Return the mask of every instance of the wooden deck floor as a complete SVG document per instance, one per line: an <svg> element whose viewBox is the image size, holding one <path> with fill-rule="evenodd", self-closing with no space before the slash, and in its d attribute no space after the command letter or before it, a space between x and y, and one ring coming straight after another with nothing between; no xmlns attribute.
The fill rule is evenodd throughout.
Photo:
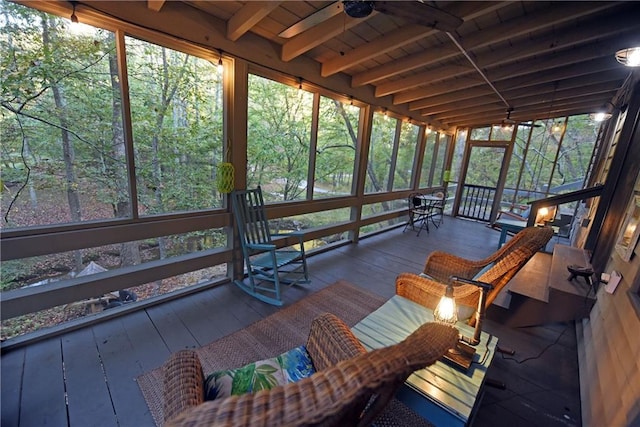
<svg viewBox="0 0 640 427"><path fill-rule="evenodd" d="M1 357L1 426L153 426L153 421L135 379L139 375L161 365L172 352L188 347L202 346L276 312L276 308L253 299L232 284L218 287L6 353ZM475 420L474 426L580 426L580 396L575 331L573 323L530 328L510 329L488 319L485 329L499 337L501 346L517 349L514 361L497 354L488 376L506 383L506 390L488 387ZM403 233L401 228L309 258L312 283L308 288L290 288L284 294L288 305L340 279L344 279L385 297L394 295L394 280L399 272L420 271L426 255L437 248L469 258L479 258L494 252L500 233L477 223L447 217L442 227L417 236L409 230Z"/></svg>

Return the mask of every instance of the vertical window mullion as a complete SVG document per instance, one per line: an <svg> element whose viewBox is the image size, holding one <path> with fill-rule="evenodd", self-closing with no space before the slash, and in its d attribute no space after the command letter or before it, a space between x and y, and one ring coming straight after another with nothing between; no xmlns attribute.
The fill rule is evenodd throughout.
<svg viewBox="0 0 640 427"><path fill-rule="evenodd" d="M310 136L309 159L307 183L307 194L306 196L307 200L312 200L315 186L315 173L317 152L318 130L320 103L320 96L316 91L313 95L312 118Z"/></svg>
<svg viewBox="0 0 640 427"><path fill-rule="evenodd" d="M126 56L125 35L122 30L116 30L116 44L118 63L118 73L120 80L122 107L122 115L126 154L129 191L129 200L132 218L136 219L139 217L138 210L137 184L135 170L135 160L133 142L133 135L131 113Z"/></svg>
<svg viewBox="0 0 640 427"><path fill-rule="evenodd" d="M396 122L396 127L391 158L391 163L389 173L388 183L386 191L392 191L396 165L397 165L397 155L398 157L400 138L402 121L395 118Z"/></svg>

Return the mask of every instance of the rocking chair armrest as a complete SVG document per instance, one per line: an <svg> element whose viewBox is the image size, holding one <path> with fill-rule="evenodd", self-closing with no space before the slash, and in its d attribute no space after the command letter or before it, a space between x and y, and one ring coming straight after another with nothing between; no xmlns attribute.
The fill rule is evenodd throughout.
<svg viewBox="0 0 640 427"><path fill-rule="evenodd" d="M431 309L435 309L446 290L446 284L441 283L412 273L400 273L396 279L396 294ZM476 307L480 292L476 285L464 284L454 284L454 296L458 304L472 307Z"/></svg>
<svg viewBox="0 0 640 427"><path fill-rule="evenodd" d="M248 243L247 242L246 247L250 249L268 251L274 250L276 249L276 245L270 244L254 244Z"/></svg>
<svg viewBox="0 0 640 427"><path fill-rule="evenodd" d="M317 371L323 370L335 365L339 362L356 356L366 352L366 349L345 323L336 316L330 313L323 313L314 319L311 325L310 332L307 340L306 347L314 366Z"/></svg>
<svg viewBox="0 0 640 427"><path fill-rule="evenodd" d="M469 260L441 251L434 251L427 257L423 273L435 279L444 283L448 283L450 276L473 277L484 267L488 264L485 260Z"/></svg>
<svg viewBox="0 0 640 427"><path fill-rule="evenodd" d="M164 419L168 420L190 408L200 405L204 402L204 375L199 357L195 351L191 350L181 350L171 355L163 367L164 381L163 398L164 406L163 410L164 414Z"/></svg>
<svg viewBox="0 0 640 427"><path fill-rule="evenodd" d="M279 233L271 234L272 237L295 237L301 242L299 243L303 243L304 235L305 233L301 231L291 231L293 232L285 233Z"/></svg>

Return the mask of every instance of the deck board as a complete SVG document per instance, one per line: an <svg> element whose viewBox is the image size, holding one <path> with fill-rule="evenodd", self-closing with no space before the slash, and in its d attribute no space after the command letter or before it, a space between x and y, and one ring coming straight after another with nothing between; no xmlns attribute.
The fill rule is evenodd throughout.
<svg viewBox="0 0 640 427"><path fill-rule="evenodd" d="M199 344L196 339L174 311L174 304L168 305L160 305L151 307L146 310L151 320L162 337L169 350L173 352L183 349L197 347Z"/></svg>
<svg viewBox="0 0 640 427"><path fill-rule="evenodd" d="M281 309L256 300L231 283L191 295L66 334L60 337L2 354L2 426L67 425L67 409L72 426L152 426L153 421L135 378L141 374L162 365L172 351L206 344L276 312ZM403 233L401 228L363 239L357 244L344 246L308 258L311 284L284 288L285 307L343 278L387 299L395 294L395 278L400 272L419 272L431 250L442 250L477 260L494 252L500 233L475 222L446 217L443 225L419 236L409 230ZM474 427L502 425L538 425L547 419L535 419L542 415L564 419L563 407L569 408L573 419L575 407L580 405L575 332L571 326L542 358L519 364L496 355L488 376L506 382L507 390L488 388L475 420ZM537 353L555 341L564 325L514 329L486 319L485 329L499 337L501 346L516 348L518 360ZM62 366L63 354L67 371L67 383L63 383ZM65 385L69 394L69 409L64 402ZM92 418L92 412L101 414Z"/></svg>
<svg viewBox="0 0 640 427"><path fill-rule="evenodd" d="M0 384L1 388L0 411L0 425L5 426L15 426L19 425L20 407L20 400L22 389L22 382L24 369L25 355L25 349L18 349L2 356L0 367Z"/></svg>
<svg viewBox="0 0 640 427"><path fill-rule="evenodd" d="M62 348L65 371L69 419L70 425L94 425L97 418L105 424L116 425L116 417L111 402L108 388L102 368L93 334L91 329L85 328L66 335L62 340Z"/></svg>
<svg viewBox="0 0 640 427"><path fill-rule="evenodd" d="M141 362L136 359L136 352L122 321L119 319L112 321L99 324L92 327L109 386L110 393L119 426L129 426L133 427L147 425L153 425L153 420L135 378L144 372Z"/></svg>
<svg viewBox="0 0 640 427"><path fill-rule="evenodd" d="M162 365L171 354L160 334L151 321L145 311L141 311L122 317L122 326L126 330L129 341L132 345L133 353L132 355L139 364L144 372Z"/></svg>
<svg viewBox="0 0 640 427"><path fill-rule="evenodd" d="M35 343L26 349L20 412L20 424L28 426L38 426L47 425L60 426L68 424L65 400L65 389L61 347L61 343L59 337Z"/></svg>

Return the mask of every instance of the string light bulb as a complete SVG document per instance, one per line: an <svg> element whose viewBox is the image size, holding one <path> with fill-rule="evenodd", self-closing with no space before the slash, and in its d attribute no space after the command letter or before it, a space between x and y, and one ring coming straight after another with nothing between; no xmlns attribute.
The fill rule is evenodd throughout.
<svg viewBox="0 0 640 427"><path fill-rule="evenodd" d="M617 61L624 65L628 67L636 67L640 66L640 47L633 47L631 48L623 49L616 52L615 56Z"/></svg>
<svg viewBox="0 0 640 427"><path fill-rule="evenodd" d="M72 13L70 17L70 21L75 24L76 24L79 22L76 13L76 1L71 1L72 9Z"/></svg>
<svg viewBox="0 0 640 427"><path fill-rule="evenodd" d="M429 135L432 131L430 124L428 124L425 129L425 134Z"/></svg>
<svg viewBox="0 0 640 427"><path fill-rule="evenodd" d="M219 50L219 61L218 59L217 69L219 73L223 73L224 69L224 67L222 59L222 52L223 51Z"/></svg>

